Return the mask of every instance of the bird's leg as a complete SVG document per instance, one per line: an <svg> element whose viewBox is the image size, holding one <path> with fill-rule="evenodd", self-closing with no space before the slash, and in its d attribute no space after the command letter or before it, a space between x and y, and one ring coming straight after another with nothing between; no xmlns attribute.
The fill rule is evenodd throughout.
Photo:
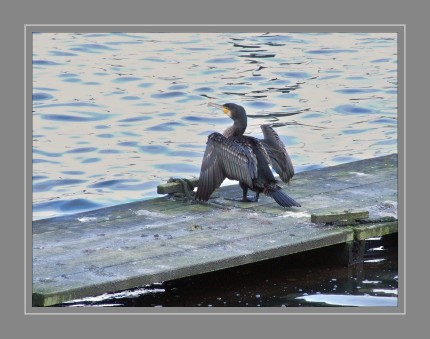
<svg viewBox="0 0 430 339"><path fill-rule="evenodd" d="M225 199L227 200L245 202L254 202L258 201L258 198L259 194L257 191L255 198L251 198L247 196L248 191L249 187L244 183L240 182L239 184L243 191L243 195L242 199L226 198Z"/></svg>
<svg viewBox="0 0 430 339"><path fill-rule="evenodd" d="M259 194L257 191L255 198L248 198L247 194L248 190L248 186L245 184L240 183L240 185L243 191L243 196L242 201L245 202L257 202L258 200Z"/></svg>

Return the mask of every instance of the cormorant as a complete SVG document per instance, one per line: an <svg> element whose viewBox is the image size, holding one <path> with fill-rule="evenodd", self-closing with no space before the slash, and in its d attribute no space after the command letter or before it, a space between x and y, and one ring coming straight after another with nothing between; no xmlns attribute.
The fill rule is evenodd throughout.
<svg viewBox="0 0 430 339"><path fill-rule="evenodd" d="M206 148L202 162L198 186L195 198L201 201L207 201L215 189L219 188L224 179L238 180L243 192L242 202L257 201L261 192L271 197L282 207L302 206L283 192L277 184L269 165L270 164L284 182L288 183L294 174L294 169L290 158L283 143L272 127L268 125L260 125L264 136L262 140L249 136L244 135L247 125L247 118L245 109L240 105L229 103L222 105L210 103L208 105L220 109L233 120L233 125L225 130L222 134L215 132L209 135ZM248 188L256 192L255 198L251 199L247 197Z"/></svg>

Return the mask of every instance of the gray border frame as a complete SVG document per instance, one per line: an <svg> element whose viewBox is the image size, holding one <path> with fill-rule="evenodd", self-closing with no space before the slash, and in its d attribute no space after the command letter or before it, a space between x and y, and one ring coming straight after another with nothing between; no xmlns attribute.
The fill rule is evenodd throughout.
<svg viewBox="0 0 430 339"><path fill-rule="evenodd" d="M406 314L406 250L405 179L406 172L405 151L406 128L405 113L405 101L406 25L25 25L25 67L26 75L24 92L25 96L25 165L26 175L24 180L26 197L25 204L25 247L24 251L25 259L25 270L24 275L25 281L24 302L25 314L184 314L205 314L209 315L238 314L269 314L273 315L302 314L360 315L371 314ZM342 308L343 312L331 312L332 308L232 308L188 308L184 307L163 309L147 308L97 308L97 313L91 308L55 308L55 312L51 312L52 309L32 307L31 302L32 283L31 278L31 263L32 259L31 242L32 206L31 153L32 145L31 141L32 121L31 117L32 105L31 95L32 91L32 32L110 32L116 31L135 33L140 32L193 32L197 33L216 32L307 32L375 32L397 33L398 43L398 158L398 191L399 239L404 241L399 241L399 277L403 277L399 282L398 307L376 307Z"/></svg>

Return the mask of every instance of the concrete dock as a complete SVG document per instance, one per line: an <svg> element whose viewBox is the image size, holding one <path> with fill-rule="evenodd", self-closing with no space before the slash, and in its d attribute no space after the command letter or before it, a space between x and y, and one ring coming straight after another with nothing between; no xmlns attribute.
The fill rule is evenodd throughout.
<svg viewBox="0 0 430 339"><path fill-rule="evenodd" d="M238 185L222 187L214 193L208 204L192 202L171 195L149 200L110 207L74 215L41 220L33 222L33 306L48 306L75 299L138 287L156 282L171 280L338 244L345 244L345 251L334 253L333 261L352 264L360 260L356 253L364 239L397 232L397 154L385 156L299 173L293 179L289 185L281 185L285 191L301 204L301 208L281 208L270 198L260 195L260 201L255 203L244 203L228 200L224 197L239 198L242 191Z"/></svg>

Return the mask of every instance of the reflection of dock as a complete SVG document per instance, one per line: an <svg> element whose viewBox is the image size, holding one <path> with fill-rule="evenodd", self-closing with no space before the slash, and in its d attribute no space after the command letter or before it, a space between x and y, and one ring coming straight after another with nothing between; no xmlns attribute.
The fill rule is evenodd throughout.
<svg viewBox="0 0 430 339"><path fill-rule="evenodd" d="M187 203L178 198L165 197L106 208L70 216L42 220L33 222L33 306L47 306L74 299L133 288L156 282L160 282L241 265L327 246L327 261L331 260L335 263L353 264L361 260L364 239L397 232L397 155L390 155L296 174L286 191L302 204L301 208L282 209L270 198L262 196L259 202L244 204L222 198L241 196L241 189L236 185L221 188L214 193L210 204Z"/></svg>

